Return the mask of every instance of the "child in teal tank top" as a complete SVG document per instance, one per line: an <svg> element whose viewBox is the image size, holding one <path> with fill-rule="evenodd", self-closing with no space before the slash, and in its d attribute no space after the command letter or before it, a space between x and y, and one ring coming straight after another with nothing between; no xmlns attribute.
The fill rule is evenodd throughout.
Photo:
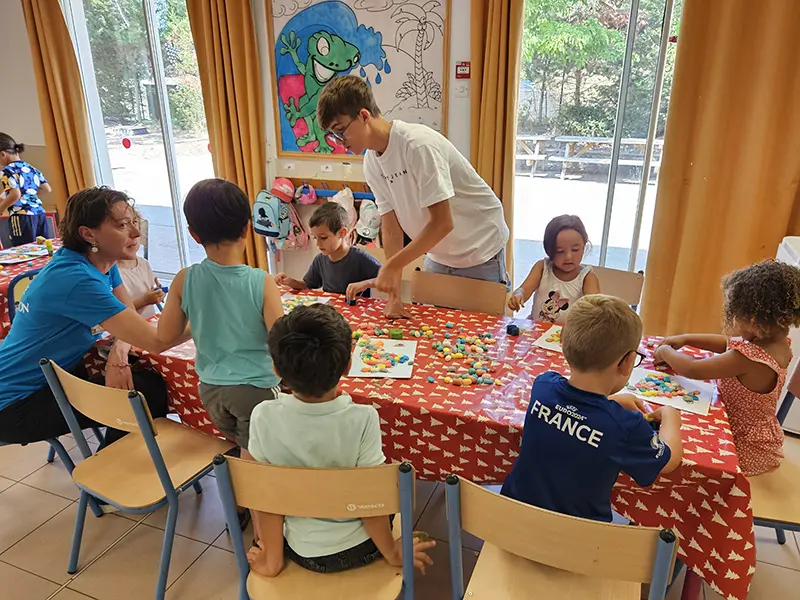
<svg viewBox="0 0 800 600"><path fill-rule="evenodd" d="M280 381L274 370L267 343L267 332L274 322L284 314L277 286L270 275L263 270L250 267L243 262L247 234L251 226L251 207L247 196L235 185L221 179L209 179L196 183L185 197L184 210L191 237L205 248L206 259L179 272L172 284L166 305L159 321L159 333L182 331L189 322L197 351L195 368L198 375L200 398L215 426L243 449L248 448L250 415L257 404L278 397Z"/></svg>

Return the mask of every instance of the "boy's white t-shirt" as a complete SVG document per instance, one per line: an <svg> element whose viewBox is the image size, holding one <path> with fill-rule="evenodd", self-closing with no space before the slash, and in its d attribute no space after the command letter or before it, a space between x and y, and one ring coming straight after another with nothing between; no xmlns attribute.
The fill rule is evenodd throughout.
<svg viewBox="0 0 800 600"><path fill-rule="evenodd" d="M132 300L137 299L153 289L155 282L155 275L149 263L145 258L138 257L136 266L131 269L118 265L119 271L125 288ZM156 309L154 305L148 305L140 310L139 314L145 318L148 318L156 314Z"/></svg>
<svg viewBox="0 0 800 600"><path fill-rule="evenodd" d="M447 138L427 126L393 120L387 150L380 156L373 150L367 150L364 160L364 172L366 180L373 192L381 215L394 211L403 230L413 239L421 233L429 219L428 208L445 200L450 200L454 229L427 254L430 258L440 264L454 268L466 268L481 265L496 256L506 245L510 232L505 222L502 204L489 186Z"/></svg>
<svg viewBox="0 0 800 600"><path fill-rule="evenodd" d="M280 394L276 400L261 402L252 412L250 422L250 437L248 450L256 460L282 466L330 469L379 466L385 463L378 414L373 406L355 404L348 394L342 394L333 400L322 403L306 403L288 394ZM359 545L370 538L360 519L335 520L285 516L284 534L289 545L300 556L308 558L331 555Z"/></svg>

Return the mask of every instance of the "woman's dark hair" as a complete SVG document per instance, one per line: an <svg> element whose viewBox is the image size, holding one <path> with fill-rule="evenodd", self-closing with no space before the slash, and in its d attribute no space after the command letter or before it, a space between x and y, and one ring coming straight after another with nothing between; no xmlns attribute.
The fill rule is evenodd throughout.
<svg viewBox="0 0 800 600"><path fill-rule="evenodd" d="M347 369L351 357L352 330L343 317L330 305L314 304L309 306L300 306L274 323L268 334L268 344L276 371L286 384L296 393L311 398L318 398L335 388Z"/></svg>
<svg viewBox="0 0 800 600"><path fill-rule="evenodd" d="M79 233L80 227L97 228L110 216L112 207L118 203L123 202L132 206L134 201L124 192L112 189L105 186L84 189L69 198L60 227L64 247L82 254L88 252L91 246Z"/></svg>
<svg viewBox="0 0 800 600"><path fill-rule="evenodd" d="M25 150L25 145L22 143L18 143L8 134L0 132L0 152L7 152L13 154L22 154Z"/></svg>
<svg viewBox="0 0 800 600"><path fill-rule="evenodd" d="M198 181L189 191L184 202L183 210L189 226L199 239L202 245L212 245L228 242L238 241L242 236L245 228L252 219L252 209L249 199L241 189L231 182L217 178Z"/></svg>
<svg viewBox="0 0 800 600"><path fill-rule="evenodd" d="M309 227L316 227L323 226L327 227L330 232L335 234L339 232L346 224L348 216L345 208L341 205L335 202L327 202L316 209L312 215L309 222Z"/></svg>
<svg viewBox="0 0 800 600"><path fill-rule="evenodd" d="M584 225L579 217L574 215L562 215L552 219L546 227L543 240L544 251L552 261L556 251L556 242L558 235L561 231L569 229L574 230L582 237L584 244L588 243L588 235Z"/></svg>
<svg viewBox="0 0 800 600"><path fill-rule="evenodd" d="M769 259L733 272L723 278L722 287L724 298L723 318L726 332L737 333L740 327L744 327L759 337L768 337L775 333L776 329L787 330L792 327L800 326L800 268L784 263Z"/></svg>

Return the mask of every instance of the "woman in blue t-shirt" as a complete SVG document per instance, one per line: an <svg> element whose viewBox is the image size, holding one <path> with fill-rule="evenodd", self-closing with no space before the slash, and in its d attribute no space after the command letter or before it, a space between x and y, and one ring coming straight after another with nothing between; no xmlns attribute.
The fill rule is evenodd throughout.
<svg viewBox="0 0 800 600"><path fill-rule="evenodd" d="M19 158L25 149L25 145L17 142L8 134L0 133L0 192L0 216L8 210L10 218L12 245L17 246L34 242L37 236L46 236L46 216L38 191L49 193L51 188L41 171Z"/></svg>
<svg viewBox="0 0 800 600"><path fill-rule="evenodd" d="M80 191L69 199L61 229L64 246L33 280L21 299L9 334L0 347L0 442L25 443L44 440L68 433L69 429L39 367L39 359L47 358L82 378L88 379L82 360L97 340L98 325L117 339L110 351L106 367L105 386L124 389L135 389L144 395L154 418L165 416L167 409L166 385L158 374L147 371L131 371L128 358L131 344L156 354L181 341L159 339L157 329L149 324L136 312L122 282L116 264L118 260L135 258L140 234L137 215L127 194L104 187ZM113 442L124 434L109 427L105 442ZM77 415L83 429L94 424L88 417Z"/></svg>

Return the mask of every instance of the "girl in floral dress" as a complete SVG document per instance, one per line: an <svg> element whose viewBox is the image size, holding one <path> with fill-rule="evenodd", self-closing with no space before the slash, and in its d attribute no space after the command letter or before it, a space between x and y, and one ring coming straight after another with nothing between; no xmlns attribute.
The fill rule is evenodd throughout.
<svg viewBox="0 0 800 600"><path fill-rule="evenodd" d="M783 459L783 431L776 417L777 406L783 389L792 355L787 335L790 327L800 326L800 268L772 260L766 260L730 274L724 278L722 285L724 297L724 335L681 335L667 338L655 351L655 361L667 364L679 374L696 380L716 379L719 395L727 411L741 469L745 476L754 476L776 468ZM682 346L691 346L713 352L712 357L697 359L678 351Z"/></svg>

